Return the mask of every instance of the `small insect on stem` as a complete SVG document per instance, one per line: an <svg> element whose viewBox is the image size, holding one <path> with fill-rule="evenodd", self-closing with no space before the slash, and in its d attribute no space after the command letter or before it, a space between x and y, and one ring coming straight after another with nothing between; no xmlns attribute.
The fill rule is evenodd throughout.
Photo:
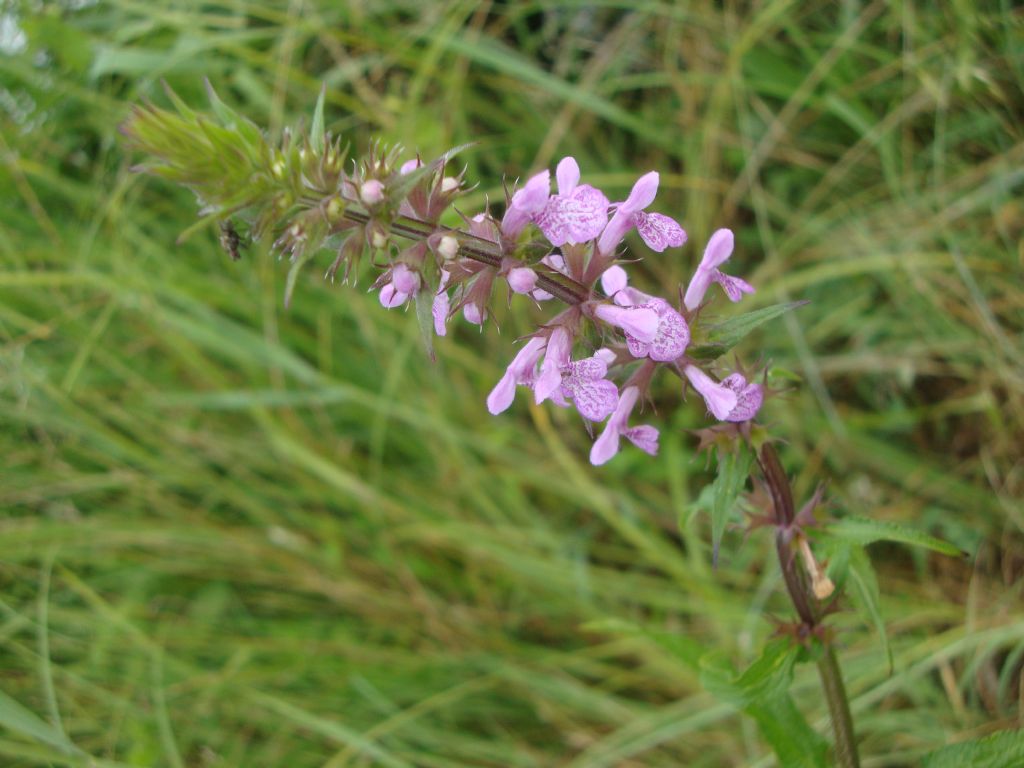
<svg viewBox="0 0 1024 768"><path fill-rule="evenodd" d="M231 219L220 222L220 245L228 254L233 261L237 261L241 258L240 249L243 245L241 237L235 228Z"/></svg>

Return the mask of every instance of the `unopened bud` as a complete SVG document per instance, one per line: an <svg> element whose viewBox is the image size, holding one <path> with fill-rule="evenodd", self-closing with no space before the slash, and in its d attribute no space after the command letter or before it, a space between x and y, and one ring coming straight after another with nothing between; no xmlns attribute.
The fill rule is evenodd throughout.
<svg viewBox="0 0 1024 768"><path fill-rule="evenodd" d="M385 187L381 181L374 179L370 179L363 183L360 188L359 195L362 202L369 206L376 205L383 201Z"/></svg>
<svg viewBox="0 0 1024 768"><path fill-rule="evenodd" d="M276 178L281 179L284 177L285 168L285 164L283 160L279 158L273 162L271 170L273 174Z"/></svg>
<svg viewBox="0 0 1024 768"><path fill-rule="evenodd" d="M382 249L388 244L388 237L386 233L380 230L374 230L371 237L371 244L373 248Z"/></svg>
<svg viewBox="0 0 1024 768"><path fill-rule="evenodd" d="M436 251L446 262L454 259L458 252L459 246L458 240L454 237L450 235L445 235L439 240Z"/></svg>
<svg viewBox="0 0 1024 768"><path fill-rule="evenodd" d="M411 295L417 292L420 286L420 277L418 273L411 269L406 264L400 263L395 265L392 271L392 282L396 290L404 294Z"/></svg>
<svg viewBox="0 0 1024 768"><path fill-rule="evenodd" d="M334 222L341 218L344 211L344 205L342 201L339 197L334 197L329 202L326 209L326 215L329 221Z"/></svg>
<svg viewBox="0 0 1024 768"><path fill-rule="evenodd" d="M458 188L460 184L459 180L453 177L446 176L442 179L441 186L441 192L449 192Z"/></svg>
<svg viewBox="0 0 1024 768"><path fill-rule="evenodd" d="M510 270L507 277L510 288L516 293L523 294L528 294L536 287L537 279L537 274L531 269L527 267L518 267Z"/></svg>
<svg viewBox="0 0 1024 768"><path fill-rule="evenodd" d="M463 317L469 322L476 325L482 325L487 313L482 310L479 306L473 303L464 305L463 310Z"/></svg>

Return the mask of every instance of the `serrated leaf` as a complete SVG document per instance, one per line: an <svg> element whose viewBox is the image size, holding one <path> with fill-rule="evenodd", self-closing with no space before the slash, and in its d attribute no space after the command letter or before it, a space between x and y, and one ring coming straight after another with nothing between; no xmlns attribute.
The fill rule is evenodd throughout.
<svg viewBox="0 0 1024 768"><path fill-rule="evenodd" d="M437 361L433 345L434 337L433 304L433 294L428 291L418 291L415 295L415 312L419 327L422 340L428 357L433 362Z"/></svg>
<svg viewBox="0 0 1024 768"><path fill-rule="evenodd" d="M705 339L688 350L687 354L691 357L702 360L714 360L728 352L750 333L761 325L808 303L807 300L774 305L750 312L709 327Z"/></svg>
<svg viewBox="0 0 1024 768"><path fill-rule="evenodd" d="M826 768L827 745L824 739L812 729L789 695L788 690L792 680L792 670L800 650L787 639L778 639L767 644L760 657L743 673L736 677L731 667L718 653L709 654L701 660L701 682L707 690L721 700L751 716L757 723L762 736L770 745L778 758L779 765L798 768Z"/></svg>
<svg viewBox="0 0 1024 768"><path fill-rule="evenodd" d="M736 506L737 501L745 486L753 458L752 454L742 443L734 450L718 449L717 454L717 477L712 485L710 510L712 526L713 562L717 566L720 543L728 522Z"/></svg>
<svg viewBox="0 0 1024 768"><path fill-rule="evenodd" d="M922 768L963 768L968 765L972 768L1017 768L1024 764L1024 731L1013 730L998 732L984 738L947 746L934 751L926 755L922 763Z"/></svg>
<svg viewBox="0 0 1024 768"><path fill-rule="evenodd" d="M828 535L851 544L863 546L879 541L889 541L927 548L940 553L952 556L964 556L964 552L953 544L911 528L905 527L895 523L860 517L846 517L830 524L825 530Z"/></svg>
<svg viewBox="0 0 1024 768"><path fill-rule="evenodd" d="M326 82L321 87L315 108L312 124L310 130L310 145L314 152L318 155L322 154L325 148L325 130L324 111L326 92Z"/></svg>

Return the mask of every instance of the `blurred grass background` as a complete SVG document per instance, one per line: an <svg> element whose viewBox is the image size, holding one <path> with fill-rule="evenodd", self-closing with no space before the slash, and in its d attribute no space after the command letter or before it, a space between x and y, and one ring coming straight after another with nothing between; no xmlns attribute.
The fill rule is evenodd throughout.
<svg viewBox="0 0 1024 768"><path fill-rule="evenodd" d="M587 179L620 199L639 172L661 170L660 210L681 217L692 239L684 250L645 259L634 280L642 287L672 286L688 276L710 231L728 225L739 234L732 270L760 288L746 308L802 297L812 303L749 342L744 350L798 376L799 386L766 408L801 494L827 479L836 509L906 524L952 540L971 554L961 562L889 545L872 548L895 663L891 671L877 633L846 611L833 619L867 766L910 766L935 746L1019 724L1021 699L1024 439L1024 202L1024 16L1009 2L520 2L88 2L0 4L0 746L4 766L773 766L752 725L704 692L686 657L720 648L742 665L788 613L766 536L728 533L719 570L711 570L707 526L692 504L708 477L690 432L704 421L668 381L657 395L663 454L655 461L629 449L602 470L587 465L588 438L568 413L523 404L493 420L482 405L531 312L498 313L502 331L461 328L426 361L412 316L382 310L363 290L325 285L308 269L290 312L281 308L285 268L257 248L230 264L211 231L174 244L196 213L189 193L136 175L116 128L134 102L161 98L161 78L199 107L206 76L227 101L272 132L311 112L321 82L328 85L328 126L362 147L375 136L432 154L471 139L482 145L465 158L482 187L461 206L469 212L500 196L501 182L575 154ZM814 669L800 668L793 693L813 725L829 733Z"/></svg>

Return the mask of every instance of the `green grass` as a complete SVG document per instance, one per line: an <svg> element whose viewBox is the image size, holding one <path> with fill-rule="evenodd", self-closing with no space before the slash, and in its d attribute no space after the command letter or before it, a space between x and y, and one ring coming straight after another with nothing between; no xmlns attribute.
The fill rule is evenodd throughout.
<svg viewBox="0 0 1024 768"><path fill-rule="evenodd" d="M662 170L661 210L681 215L692 241L681 253L646 258L634 280L652 289L685 280L712 229L730 225L739 237L733 268L760 288L746 309L802 298L812 303L745 343L745 352L796 374L800 384L765 408L800 494L828 479L834 507L947 537L971 553L964 562L888 544L872 547L895 664L890 671L879 636L847 610L833 618L866 766L914 766L932 748L1019 724L1024 627L1021 593L1024 408L1024 204L1024 18L1007 3L762 3L723 12L717 3L208 3L110 1L71 11L8 6L27 34L25 49L0 55L0 763L13 766L772 766L753 725L705 692L687 658L715 648L746 664L788 611L766 536L727 532L720 568L711 570L709 523L691 505L708 477L691 432L704 416L666 381L656 400L664 448L656 461L629 450L601 470L586 464L588 438L567 413L523 405L494 420L482 405L530 311L511 312L481 334L465 327L438 345L438 364L425 360L412 315L382 311L366 290L328 286L308 269L289 312L281 307L286 268L257 249L232 265L207 230L176 246L195 214L189 194L135 174L116 129L132 103L161 97L160 78L199 106L204 75L233 106L274 131L312 110L321 82L328 83L328 126L361 147L374 136L432 153L475 139L468 175L483 185L462 207L471 211L501 194L501 175L519 176L573 152L588 178L618 197L641 171ZM813 666L798 668L794 696L818 731L829 734Z"/></svg>

